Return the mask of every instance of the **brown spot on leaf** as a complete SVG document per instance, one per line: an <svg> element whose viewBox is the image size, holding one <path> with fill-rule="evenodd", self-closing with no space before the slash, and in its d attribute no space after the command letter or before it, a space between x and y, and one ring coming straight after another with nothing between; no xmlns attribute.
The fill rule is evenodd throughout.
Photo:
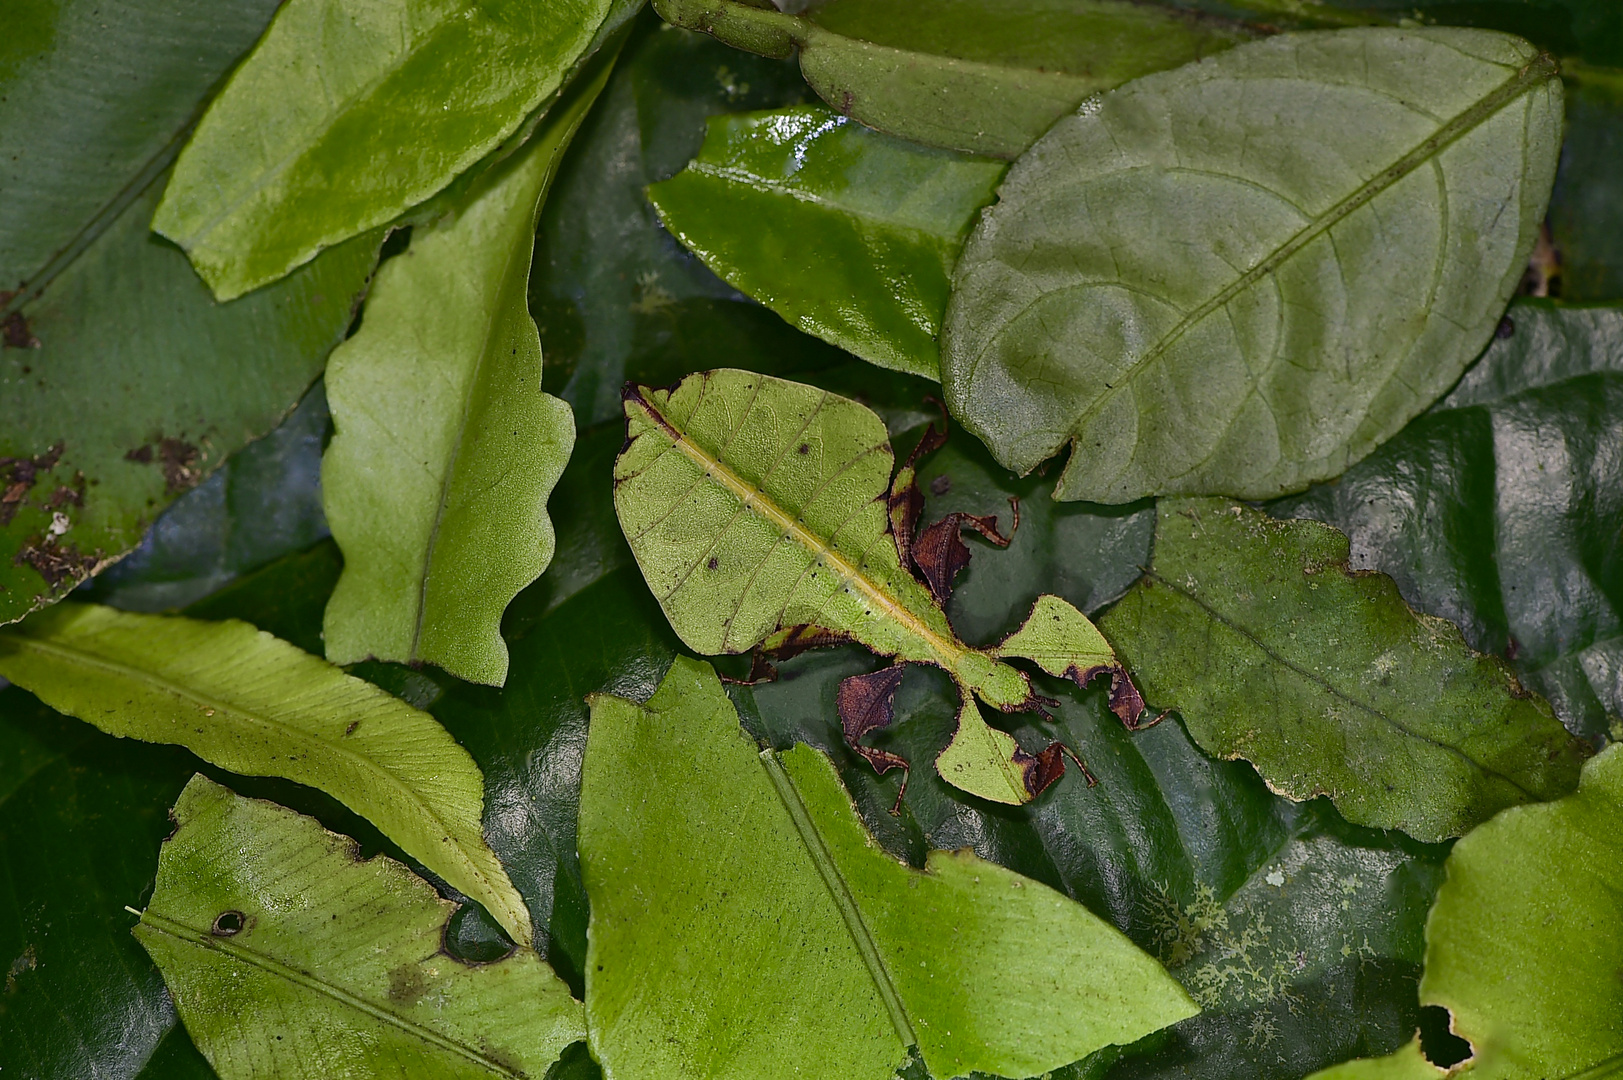
<svg viewBox="0 0 1623 1080"><path fill-rule="evenodd" d="M406 962L390 970L387 995L390 1000L398 1004L412 1004L422 997L427 988L427 983L417 964Z"/></svg>
<svg viewBox="0 0 1623 1080"><path fill-rule="evenodd" d="M14 516L42 475L55 467L64 452L64 443L59 441L41 454L30 457L16 458L0 458L0 528L9 525Z"/></svg>
<svg viewBox="0 0 1623 1080"><path fill-rule="evenodd" d="M197 465L201 454L196 446L175 438L163 438L158 445L158 454L165 480L167 493L174 494L194 488L203 476Z"/></svg>
<svg viewBox="0 0 1623 1080"><path fill-rule="evenodd" d="M0 321L0 343L6 348L40 348L40 342L32 334L25 317L21 311L15 311ZM7 304L18 294L14 291L0 291L0 306ZM24 367L24 374L28 374L28 369Z"/></svg>
<svg viewBox="0 0 1623 1080"><path fill-rule="evenodd" d="M153 448L149 445L143 445L125 453L126 460L142 464L150 464L154 458Z"/></svg>
<svg viewBox="0 0 1623 1080"><path fill-rule="evenodd" d="M62 583L69 580L76 582L90 575L99 562L98 556L83 554L73 544L60 544L55 537L42 537L36 536L23 545L14 557L14 565L27 565L33 568L53 590Z"/></svg>
<svg viewBox="0 0 1623 1080"><path fill-rule="evenodd" d="M971 528L998 547L1007 547L1012 540L998 532L996 516L978 516L963 512L955 512L923 530L918 536L911 550L912 560L937 602L944 604L951 595L954 579L970 562L970 551L960 538L962 529Z"/></svg>

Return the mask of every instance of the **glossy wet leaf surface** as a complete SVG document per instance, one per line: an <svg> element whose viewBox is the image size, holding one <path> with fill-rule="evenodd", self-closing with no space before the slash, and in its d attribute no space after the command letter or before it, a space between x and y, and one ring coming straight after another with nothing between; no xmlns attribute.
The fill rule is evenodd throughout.
<svg viewBox="0 0 1623 1080"><path fill-rule="evenodd" d="M714 118L701 154L678 175L649 189L649 197L667 228L722 278L774 310L797 327L884 367L939 379L937 336L948 299L952 269L976 211L990 202L1006 167L1002 163L931 150L874 131L825 108L805 107Z"/></svg>
<svg viewBox="0 0 1623 1080"><path fill-rule="evenodd" d="M958 262L943 338L942 373L948 404L1006 466L1022 474L1071 444L1058 497L1122 503L1151 494L1279 495L1336 474L1369 452L1449 387L1488 340L1521 274L1547 201L1559 147L1561 90L1552 63L1519 39L1469 31L1363 29L1276 37L1236 48L1199 65L1140 79L1059 123L1014 166Z"/></svg>
<svg viewBox="0 0 1623 1080"><path fill-rule="evenodd" d="M967 854L932 853L922 872L899 863L872 843L826 758L809 747L759 755L711 668L679 659L645 707L621 698L595 697L583 776L580 843L587 887L594 900L587 985L592 1046L608 1073L788 1077L812 1065L854 1077L892 1075L915 1042L933 1075L1034 1075L1191 1015L1194 1007L1160 967L1080 906L1039 884ZM799 1007L782 1009L791 994Z"/></svg>
<svg viewBox="0 0 1623 1080"><path fill-rule="evenodd" d="M564 80L591 47L614 5L608 0L580 0L544 7L515 3L465 11L458 4L427 0L349 12L331 0L299 0L282 6L270 28L212 103L180 158L152 226L181 246L218 297L229 299L275 280L327 247L387 223L439 191L515 132L530 113L556 95Z"/></svg>
<svg viewBox="0 0 1623 1080"><path fill-rule="evenodd" d="M1616 972L1623 957L1618 874L1619 823L1623 820L1623 754L1612 748L1587 764L1578 792L1556 803L1510 809L1459 841L1448 862L1448 875L1427 925L1426 969L1419 988L1422 1003L1447 1009L1454 1032L1468 1042L1473 1055L1467 1076L1491 1078L1610 1075L1623 1057L1623 1035L1616 1021L1623 999ZM1445 1073L1408 1049L1381 1061L1355 1063L1318 1074L1323 1079L1362 1077L1441 1077Z"/></svg>
<svg viewBox="0 0 1623 1080"><path fill-rule="evenodd" d="M1320 523L1279 521L1226 499L1161 500L1153 560L1145 577L1101 620L1101 627L1122 653L1154 707L1177 709L1202 747L1217 756L1249 759L1276 790L1298 800L1328 794L1348 820L1435 841L1462 834L1508 805L1558 798L1573 788L1586 748L1567 733L1544 700L1523 690L1504 660L1470 650L1455 625L1410 611L1390 577L1350 570L1346 536Z"/></svg>
<svg viewBox="0 0 1623 1080"><path fill-rule="evenodd" d="M130 614L99 606L67 603L0 636L0 673L53 706L118 736L180 744L220 766L251 775L285 777L326 791L365 817L455 887L485 904L517 941L531 940L529 913L482 836L483 784L475 763L431 717L324 662L240 621L213 623L179 617Z"/></svg>
<svg viewBox="0 0 1623 1080"><path fill-rule="evenodd" d="M355 841L321 829L319 822L272 803L241 797L201 776L189 783L172 812L178 828L162 847L153 896L134 931L163 973L190 1035L224 1080L309 1076L370 1077L385 1071L461 1078L540 1076L566 1045L583 1035L582 1009L543 961L527 948L482 966L463 963L441 950L455 907L405 867L383 855L361 862Z"/></svg>
<svg viewBox="0 0 1623 1080"><path fill-rule="evenodd" d="M740 48L770 56L796 55L806 80L829 105L871 127L925 144L1008 158L1017 156L1062 116L1075 110L1085 97L1151 72L1166 70L1218 52L1251 36L1238 25L1200 18L1168 7L1111 0L952 0L922 8L895 0L838 0L815 6L799 17L730 0L660 0L654 7L671 23L708 32Z"/></svg>
<svg viewBox="0 0 1623 1080"><path fill-rule="evenodd" d="M326 656L337 664L376 659L437 665L459 679L501 685L507 674L507 654L498 630L502 612L515 594L541 574L552 558L555 536L544 505L574 446L574 418L567 404L541 391L542 348L525 300L538 210L559 159L602 85L601 76L562 100L528 144L488 174L441 221L415 229L408 250L380 269L361 330L335 350L326 378L336 431L322 465L324 510L345 558L345 572L328 607L324 630Z"/></svg>
<svg viewBox="0 0 1623 1080"><path fill-rule="evenodd" d="M1547 696L1568 727L1592 740L1600 737L1623 711L1623 506L1616 480L1623 435L1623 313L1614 308L1569 307L1530 301L1513 304L1492 347L1447 398L1335 483L1271 505L1270 513L1322 519L1349 534L1353 567L1389 573L1411 605L1457 623L1472 647L1508 658L1528 686Z"/></svg>

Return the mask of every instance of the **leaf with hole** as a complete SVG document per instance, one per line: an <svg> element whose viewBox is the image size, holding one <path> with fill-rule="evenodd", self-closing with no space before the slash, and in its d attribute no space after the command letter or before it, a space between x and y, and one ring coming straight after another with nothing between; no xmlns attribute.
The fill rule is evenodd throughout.
<svg viewBox="0 0 1623 1080"><path fill-rule="evenodd" d="M1422 1004L1447 1009L1453 1032L1469 1044L1464 1075L1483 1080L1520 1080L1539 1077L1601 1077L1614 1074L1623 1060L1623 1033L1616 1021L1623 1009L1623 872L1623 752L1613 747L1588 762L1577 792L1551 804L1510 808L1458 841L1447 863L1447 875L1427 923L1426 967L1418 989ZM1353 1062L1315 1074L1315 1080L1421 1080L1453 1074L1430 1063L1413 1044L1389 1058Z"/></svg>
<svg viewBox="0 0 1623 1080"><path fill-rule="evenodd" d="M317 821L270 802L243 798L199 775L184 790L172 813L178 829L161 850L154 893L133 932L160 968L190 1036L223 1080L260 1080L313 1076L361 1079L391 1073L452 1078L539 1077L583 1030L581 1005L539 956L522 946L495 962L475 964L451 956L444 943L456 906L399 863L382 855L361 861L354 841L323 829Z"/></svg>
<svg viewBox="0 0 1623 1080"><path fill-rule="evenodd" d="M703 150L679 175L649 188L649 197L667 228L723 279L776 311L795 326L882 366L938 380L937 334L947 304L952 269L978 209L991 201L1006 164L916 146L874 131L817 105L712 117Z"/></svg>
<svg viewBox="0 0 1623 1080"><path fill-rule="evenodd" d="M1090 95L1151 72L1169 69L1224 50L1251 35L1239 25L1161 6L1118 0L965 0L921 6L904 0L830 0L797 16L733 0L656 0L655 9L672 23L711 34L742 49L779 58L798 54L802 74L826 103L866 125L916 142L1012 159Z"/></svg>
<svg viewBox="0 0 1623 1080"><path fill-rule="evenodd" d="M1463 833L1509 805L1558 798L1573 789L1587 749L1561 726L1547 703L1524 690L1503 660L1472 651L1451 622L1411 612L1388 576L1349 570L1347 537L1315 521L1279 521L1222 498L1161 501L1153 560L1144 579L1101 619L1101 628L1132 667L1151 704L1178 709L1196 740L1210 753L1252 761L1275 789L1297 800L1328 794L1348 820L1436 842Z"/></svg>
<svg viewBox="0 0 1623 1080"><path fill-rule="evenodd" d="M0 633L0 676L26 688L52 707L121 737L183 745L211 763L246 775L281 776L330 793L461 892L483 904L516 941L530 941L529 912L482 835L483 780L473 760L431 716L248 624L129 613L69 602Z"/></svg>
<svg viewBox="0 0 1623 1080"><path fill-rule="evenodd" d="M380 269L360 330L333 353L326 381L336 432L322 460L323 505L335 538L345 554L345 569L327 609L324 635L327 657L339 665L374 658L410 663L432 663L465 680L502 685L509 665L499 621L511 598L543 572L553 556L555 534L545 504L574 447L574 421L569 405L541 391L542 348L526 299L537 214L559 160L609 72L605 65L594 80L570 91L523 150L485 175L443 220L414 230L409 250Z"/></svg>
<svg viewBox="0 0 1623 1080"><path fill-rule="evenodd" d="M1114 1043L1127 1043L1197 1011L1160 966L1080 905L1046 887L967 853L934 852L921 871L896 861L872 843L827 757L808 747L761 753L738 726L736 712L709 666L679 657L646 707L611 695L594 697L582 780L580 846L586 886L592 902L587 973L588 1029L594 1054L609 1076L787 1077L807 1071L852 1078L893 1076L915 1044L933 1076L1034 1076Z"/></svg>
<svg viewBox="0 0 1623 1080"><path fill-rule="evenodd" d="M627 0L578 0L542 5L506 0L472 8L439 0L356 7L332 0L292 0L281 7L264 36L222 88L185 147L153 220L153 228L182 247L217 297L227 300L274 281L327 247L386 224L430 197L504 145L536 111L549 103L612 28L636 10Z"/></svg>
<svg viewBox="0 0 1623 1080"><path fill-rule="evenodd" d="M1017 643L1005 653L968 647L958 639L931 592L903 566L891 523L893 457L884 425L872 411L854 401L802 384L727 368L691 376L669 390L627 387L627 441L615 468L615 504L620 523L646 579L683 643L701 654L738 653L759 647L784 653L838 640L854 640L900 663L928 663L948 671L962 690L959 733L936 762L943 775L968 792L999 802L1026 803L1063 771L1057 743L1034 757L981 717L975 698L1006 712L1039 708L1027 674L996 659L1001 655L1030 656L1033 650ZM1045 636L1044 656L1063 652L1081 680L1103 672L1119 685L1129 680L1087 618L1073 610L1063 620L1070 637L1033 629L1026 637ZM1047 596L1037 603L1050 620L1069 604Z"/></svg>
<svg viewBox="0 0 1623 1080"><path fill-rule="evenodd" d="M1121 87L1056 126L1014 166L959 259L942 339L942 377L949 407L1008 467L1022 474L1071 444L1056 497L1118 503L1149 495L1222 494L1253 499L1281 495L1345 471L1447 390L1489 339L1522 273L1549 196L1560 141L1562 91L1553 60L1519 39L1488 32L1446 29L1359 29L1278 36Z"/></svg>

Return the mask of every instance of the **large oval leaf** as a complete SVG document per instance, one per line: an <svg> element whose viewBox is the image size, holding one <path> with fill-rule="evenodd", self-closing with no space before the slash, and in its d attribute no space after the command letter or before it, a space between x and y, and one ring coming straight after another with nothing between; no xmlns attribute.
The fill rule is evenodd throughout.
<svg viewBox="0 0 1623 1080"><path fill-rule="evenodd" d="M964 250L943 333L943 378L949 404L1009 468L1025 473L1070 442L1073 452L1055 492L1061 498L1120 503L1151 494L1278 495L1337 474L1390 436L1451 385L1488 339L1521 274L1549 194L1560 138L1562 93L1553 62L1519 39L1480 31L1363 29L1281 36L1121 88L1059 124L1016 165Z"/></svg>
<svg viewBox="0 0 1623 1080"><path fill-rule="evenodd" d="M447 954L444 943L455 907L399 863L383 855L361 862L355 841L324 830L317 821L272 803L241 797L199 775L187 787L172 811L177 829L161 850L153 896L133 931L162 971L188 1033L224 1080L280 1080L313 1076L360 1079L389 1074L476 1080L540 1077L564 1047L584 1035L582 1007L534 951L522 947L497 962L473 966Z"/></svg>
<svg viewBox="0 0 1623 1080"><path fill-rule="evenodd" d="M322 463L323 504L335 538L345 553L345 568L327 612L324 638L328 659L343 665L369 658L438 665L459 678L501 686L507 674L507 651L498 630L503 609L551 561L555 536L545 503L574 446L574 421L569 405L541 391L542 347L526 298L537 214L560 158L609 72L605 65L595 78L569 92L526 147L482 177L443 221L414 230L409 251L380 269L361 330L334 351L326 378L336 431Z"/></svg>
<svg viewBox="0 0 1623 1080"><path fill-rule="evenodd" d="M735 0L656 0L655 8L674 24L711 33L731 44L766 55L787 57L797 51L806 80L828 104L869 126L927 144L1012 159L1091 93L1219 51L1250 35L1237 26L1160 6L1121 0L971 0L920 5L903 0L832 0L797 17Z"/></svg>
<svg viewBox="0 0 1623 1080"><path fill-rule="evenodd" d="M0 675L28 689L53 707L122 737L181 744L216 765L244 774L284 777L331 793L457 889L480 902L521 943L531 940L530 915L482 835L483 783L473 760L433 718L324 662L242 622L211 623L174 616L137 615L91 605L64 604L0 635Z"/></svg>
<svg viewBox="0 0 1623 1080"><path fill-rule="evenodd" d="M1586 748L1563 729L1548 704L1523 690L1504 661L1469 650L1453 624L1409 611L1389 577L1349 570L1346 536L1316 522L1279 521L1223 499L1161 501L1153 561L1145 578L1101 619L1101 626L1133 666L1153 703L1178 709L1198 742L1211 753L1251 760L1276 789L1298 800L1328 794L1349 820L1436 841L1461 834L1508 805L1560 797L1574 787Z"/></svg>
<svg viewBox="0 0 1623 1080"><path fill-rule="evenodd" d="M969 853L933 852L922 872L899 863L873 845L827 759L809 747L758 755L711 668L680 657L646 707L607 695L595 699L583 773L579 840L587 888L593 902L587 979L588 1023L593 1049L609 1075L756 1077L820 1071L844 1077L890 1077L916 1044L932 1074L944 1077L979 1071L1006 1076L1036 1075L1113 1043L1126 1043L1197 1011L1157 964L1077 903Z"/></svg>
<svg viewBox="0 0 1623 1080"><path fill-rule="evenodd" d="M280 277L324 248L383 224L439 191L513 134L533 111L550 100L608 27L635 8L623 0L563 0L545 5L509 0L472 7L446 0L423 0L356 7L336 0L295 0L283 5L263 38L222 89L178 161L152 227L181 246L220 299L229 299Z"/></svg>

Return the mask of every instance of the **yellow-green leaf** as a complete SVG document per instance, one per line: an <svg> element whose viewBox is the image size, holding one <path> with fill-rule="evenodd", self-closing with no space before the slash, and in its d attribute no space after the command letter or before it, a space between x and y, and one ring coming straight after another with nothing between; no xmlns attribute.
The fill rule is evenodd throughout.
<svg viewBox="0 0 1623 1080"><path fill-rule="evenodd" d="M142 615L70 601L0 632L0 674L53 707L117 736L181 745L218 766L241 774L283 777L323 790L368 820L405 851L458 890L483 904L517 942L530 942L530 913L482 835L483 779L471 757L433 717L309 654L239 621L207 622L176 616Z"/></svg>

